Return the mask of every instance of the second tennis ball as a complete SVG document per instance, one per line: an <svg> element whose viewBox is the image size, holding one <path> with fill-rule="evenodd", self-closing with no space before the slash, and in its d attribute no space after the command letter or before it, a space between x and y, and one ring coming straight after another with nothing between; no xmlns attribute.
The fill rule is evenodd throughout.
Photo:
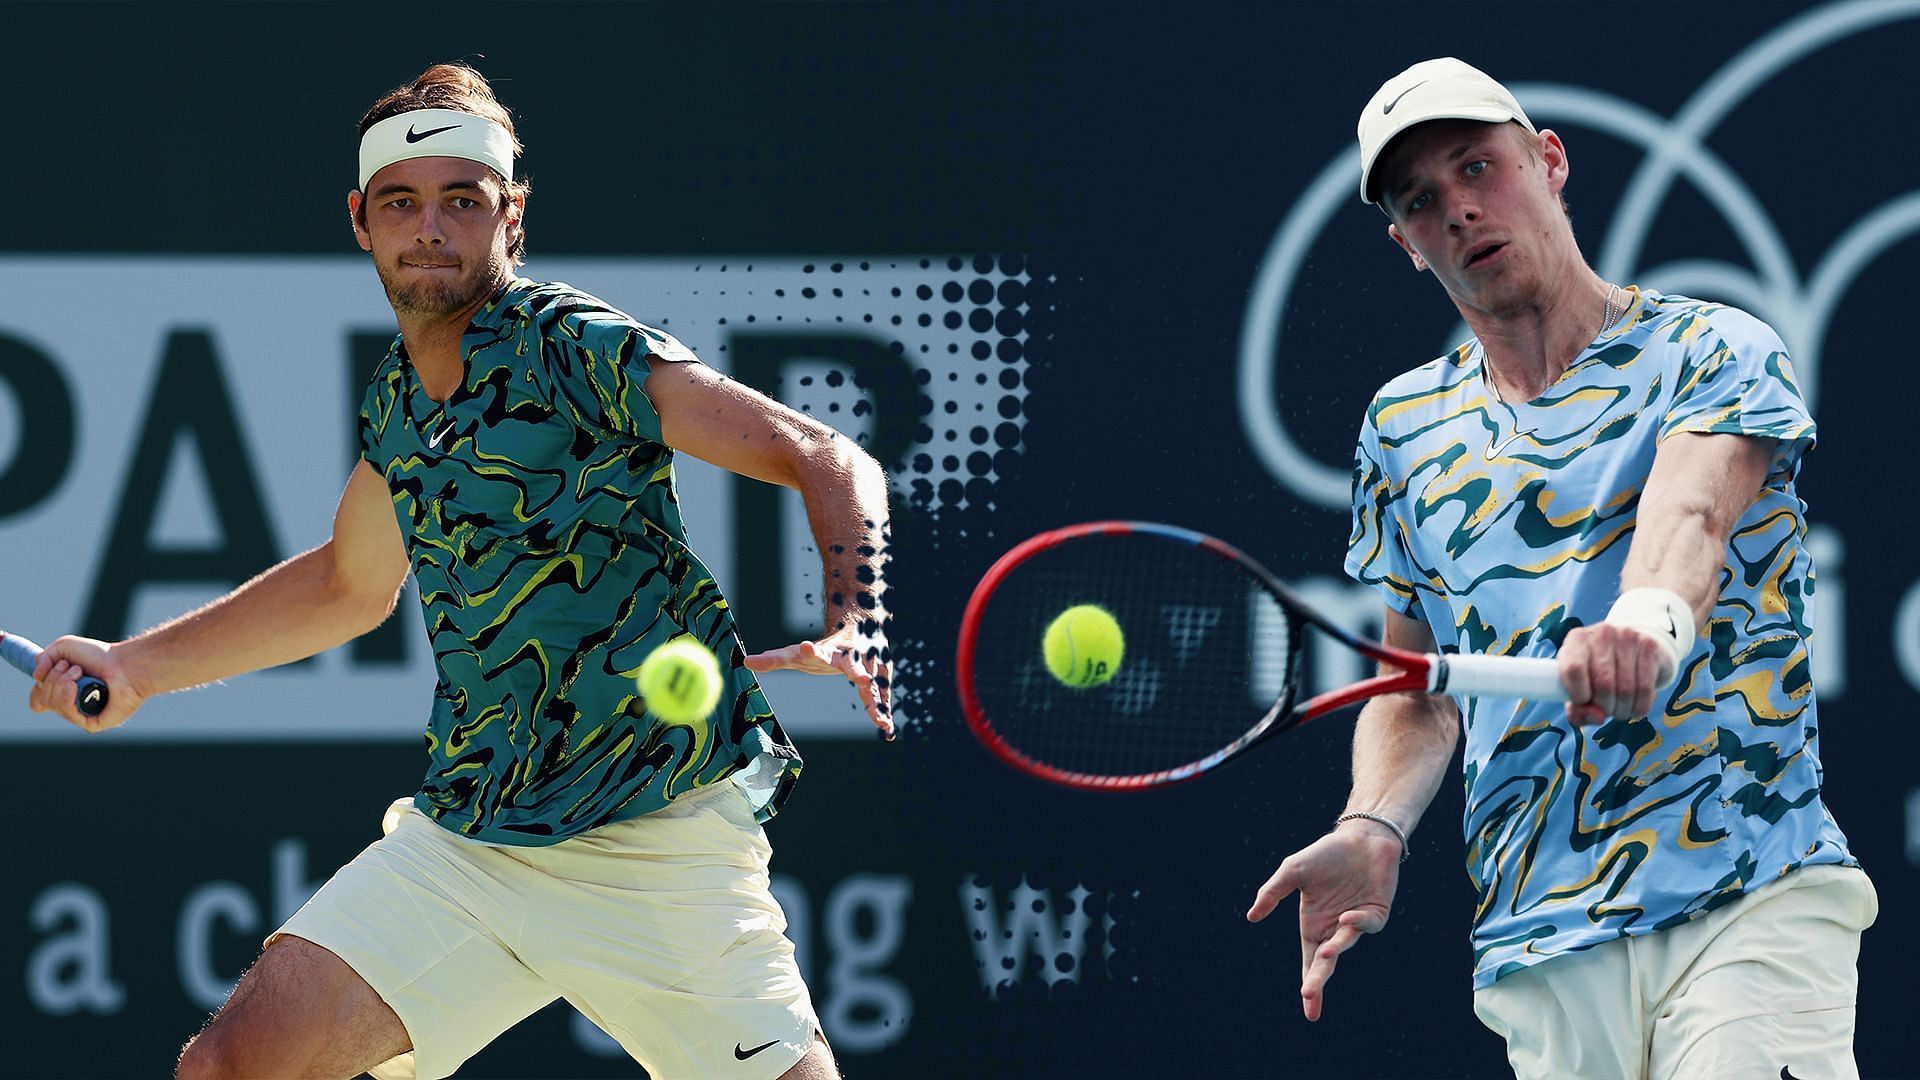
<svg viewBox="0 0 1920 1080"><path fill-rule="evenodd" d="M1081 604L1068 608L1050 623L1043 637L1043 656L1049 672L1062 683L1075 688L1087 688L1105 683L1115 675L1124 657L1124 636L1119 625L1110 613L1097 605Z"/></svg>
<svg viewBox="0 0 1920 1080"><path fill-rule="evenodd" d="M718 662L713 653L691 636L679 636L659 646L643 661L637 676L638 687L648 710L669 723L687 724L705 719L713 710L721 695L722 681Z"/></svg>

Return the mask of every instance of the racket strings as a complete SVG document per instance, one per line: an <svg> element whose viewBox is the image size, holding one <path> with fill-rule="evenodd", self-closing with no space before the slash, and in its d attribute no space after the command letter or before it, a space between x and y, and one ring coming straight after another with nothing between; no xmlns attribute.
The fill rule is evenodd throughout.
<svg viewBox="0 0 1920 1080"><path fill-rule="evenodd" d="M1210 758L1248 733L1270 711L1284 689L1296 632L1277 601L1236 564L1198 547L1148 534L1082 537L1036 554L1015 566L997 587L981 617L974 660L974 689L987 722L1011 748L1034 761L1067 772L1098 776L1134 776L1168 771ZM1051 621L1069 606L1095 604L1114 616L1124 635L1124 655L1108 682L1084 688L1067 685L1049 673L1042 642Z"/></svg>

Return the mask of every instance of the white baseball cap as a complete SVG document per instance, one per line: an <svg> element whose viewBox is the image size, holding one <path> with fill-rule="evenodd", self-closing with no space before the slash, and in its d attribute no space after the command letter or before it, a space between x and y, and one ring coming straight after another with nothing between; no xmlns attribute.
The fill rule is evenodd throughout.
<svg viewBox="0 0 1920 1080"><path fill-rule="evenodd" d="M1499 82L1458 58L1446 57L1416 63L1382 85L1371 98L1360 117L1357 130L1361 153L1360 195L1369 204L1380 201L1372 190L1373 170L1381 154L1397 135L1420 123L1443 119L1462 119L1491 123L1518 122L1530 132L1537 131L1511 93Z"/></svg>

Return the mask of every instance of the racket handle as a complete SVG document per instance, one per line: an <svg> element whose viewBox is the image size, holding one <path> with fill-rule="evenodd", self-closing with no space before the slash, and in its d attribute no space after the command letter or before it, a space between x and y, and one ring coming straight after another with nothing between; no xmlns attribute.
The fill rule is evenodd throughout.
<svg viewBox="0 0 1920 1080"><path fill-rule="evenodd" d="M1502 697L1541 701L1566 701L1568 696L1560 681L1559 664L1556 659L1458 654L1430 657L1430 690L1471 696Z"/></svg>
<svg viewBox="0 0 1920 1080"><path fill-rule="evenodd" d="M25 674L31 675L42 651L40 647L29 639L12 634L0 633L0 658ZM107 706L109 698L107 685L101 680L89 675L82 675L77 687L76 704L81 713L90 717L98 716Z"/></svg>
<svg viewBox="0 0 1920 1080"><path fill-rule="evenodd" d="M39 646L30 640L13 634L0 633L0 657L24 674L31 675L41 650Z"/></svg>

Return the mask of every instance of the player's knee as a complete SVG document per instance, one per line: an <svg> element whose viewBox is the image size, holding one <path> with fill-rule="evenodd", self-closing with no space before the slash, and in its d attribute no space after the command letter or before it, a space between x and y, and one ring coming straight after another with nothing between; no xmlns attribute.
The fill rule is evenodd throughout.
<svg viewBox="0 0 1920 1080"><path fill-rule="evenodd" d="M780 1080L840 1080L841 1075L829 1045L822 1034L816 1031L814 1040L807 1054L781 1076Z"/></svg>
<svg viewBox="0 0 1920 1080"><path fill-rule="evenodd" d="M176 1072L176 1080L212 1080L240 1075L240 1063L226 1050L226 1040L216 1035L211 1028L193 1037L182 1049Z"/></svg>
<svg viewBox="0 0 1920 1080"><path fill-rule="evenodd" d="M182 1049L175 1080L229 1080L233 1078L274 1075L283 1064L261 1060L257 1054L249 1052L246 1042L225 1026L216 1023L192 1038Z"/></svg>

